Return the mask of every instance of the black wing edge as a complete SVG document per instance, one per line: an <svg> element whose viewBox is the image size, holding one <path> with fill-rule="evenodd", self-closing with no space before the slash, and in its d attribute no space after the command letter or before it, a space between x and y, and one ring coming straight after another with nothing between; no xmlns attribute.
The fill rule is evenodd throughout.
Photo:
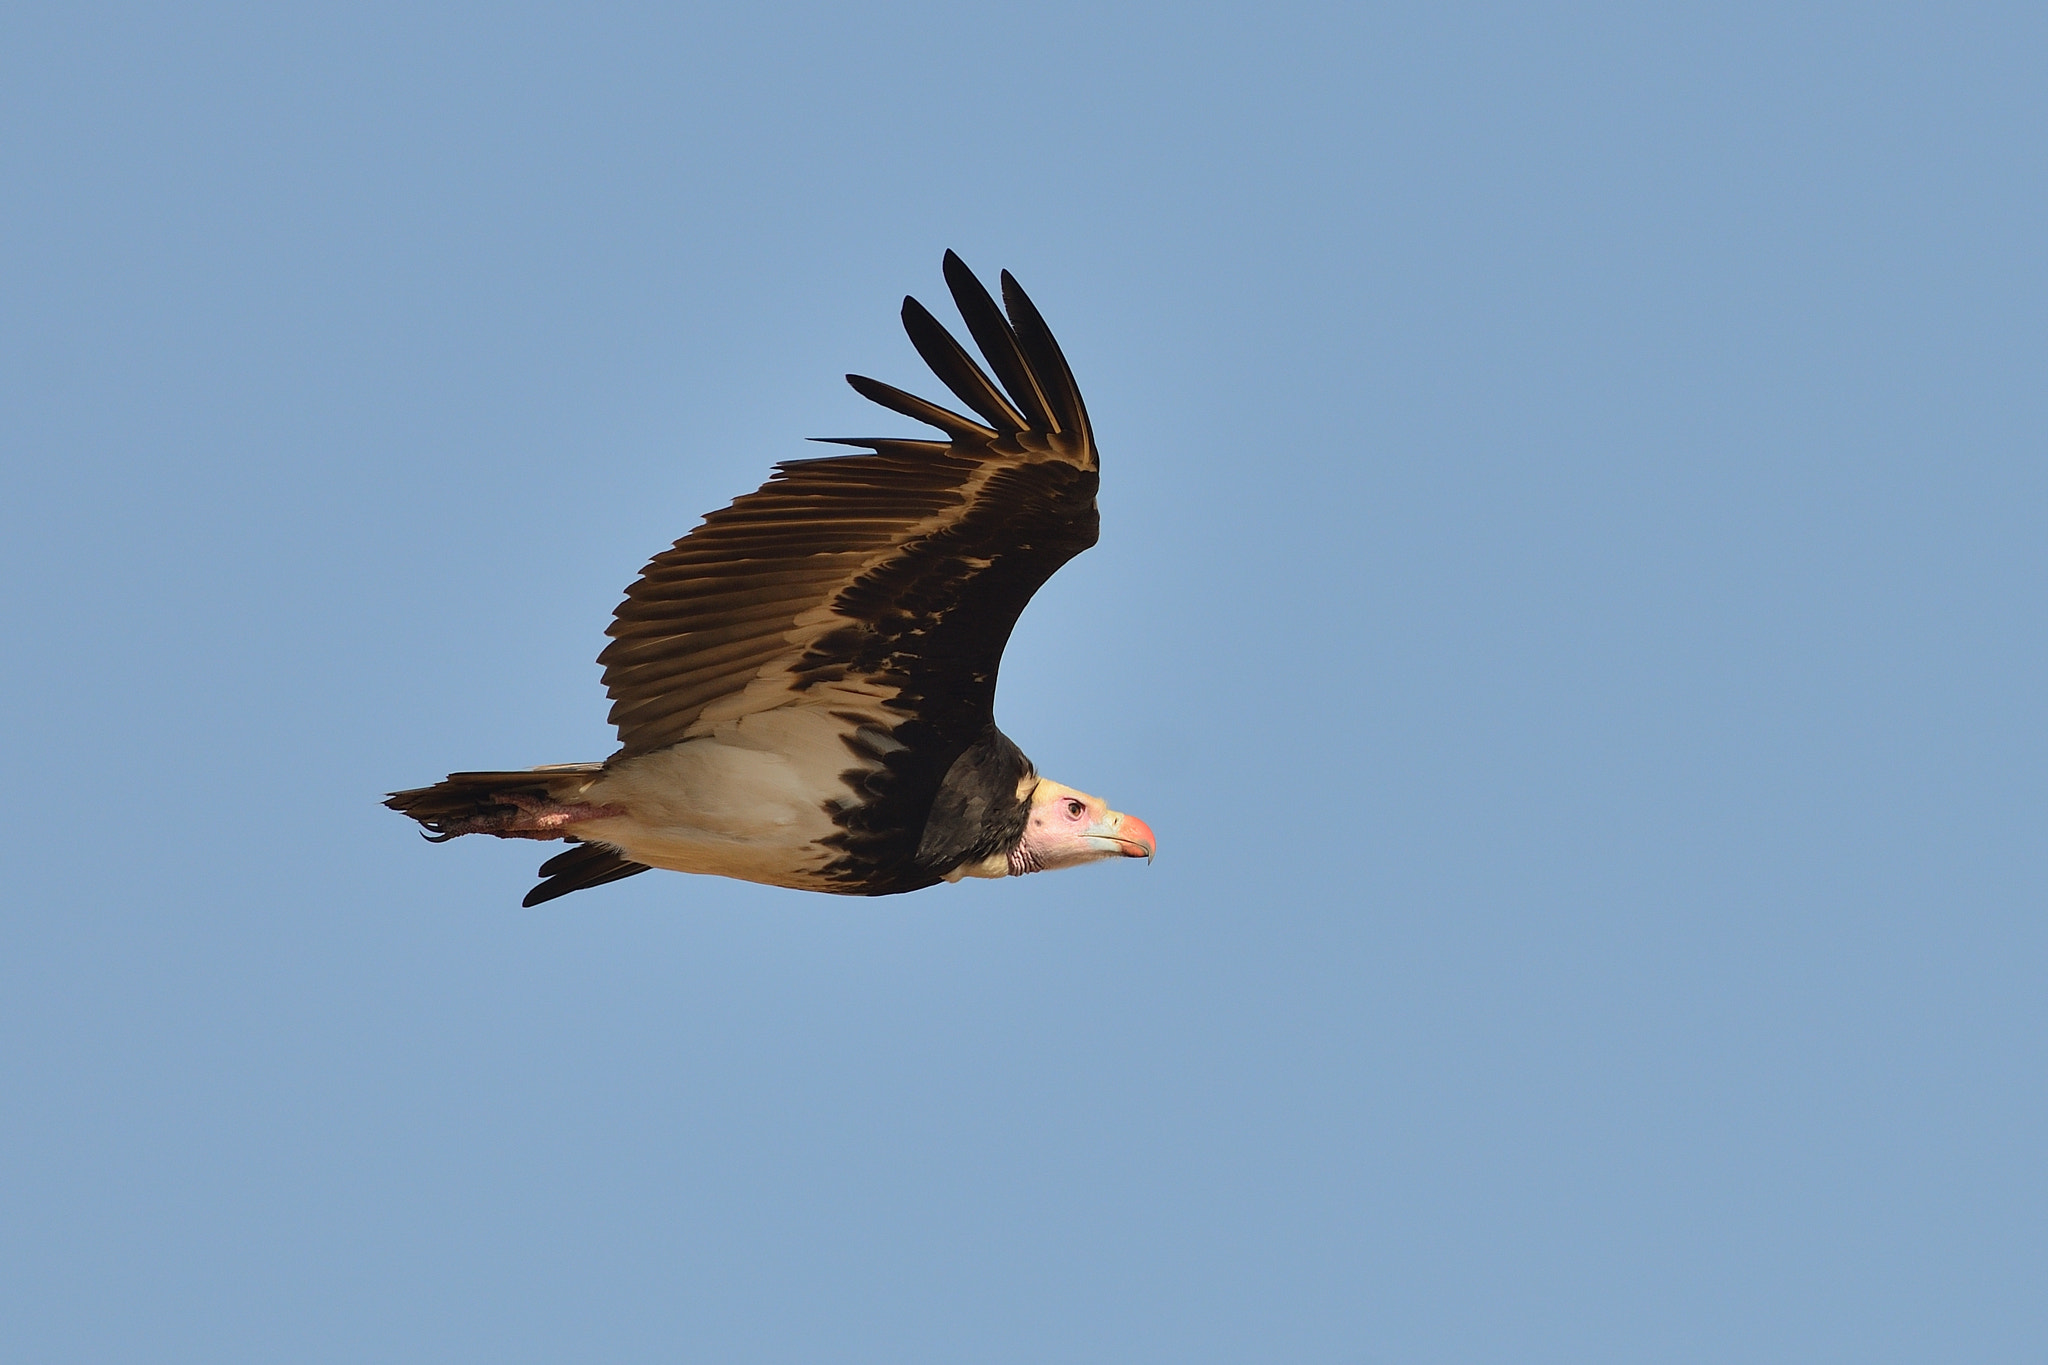
<svg viewBox="0 0 2048 1365"><path fill-rule="evenodd" d="M520 904L525 908L530 908L576 891L623 879L650 870L650 866L629 860L609 845L597 843L579 843L575 847L546 861L537 872L544 880L527 893Z"/></svg>
<svg viewBox="0 0 2048 1365"><path fill-rule="evenodd" d="M967 329L1002 384L999 388L965 348L914 298L905 297L902 318L906 332L922 359L957 398L983 420L977 421L869 377L849 374L846 381L866 399L946 432L950 438L988 442L1029 430L1092 449L1092 432L1072 371L1038 310L1007 270L1001 273L1002 294L1008 316L956 253L948 249L942 263L947 284ZM818 438L831 443L880 450L883 441L851 438Z"/></svg>

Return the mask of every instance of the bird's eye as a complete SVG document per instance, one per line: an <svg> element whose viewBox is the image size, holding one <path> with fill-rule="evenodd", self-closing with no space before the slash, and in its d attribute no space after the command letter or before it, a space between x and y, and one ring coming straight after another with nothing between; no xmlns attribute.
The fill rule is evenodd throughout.
<svg viewBox="0 0 2048 1365"><path fill-rule="evenodd" d="M1084 813L1085 807L1081 801L1070 799L1067 804L1069 817L1079 819Z"/></svg>

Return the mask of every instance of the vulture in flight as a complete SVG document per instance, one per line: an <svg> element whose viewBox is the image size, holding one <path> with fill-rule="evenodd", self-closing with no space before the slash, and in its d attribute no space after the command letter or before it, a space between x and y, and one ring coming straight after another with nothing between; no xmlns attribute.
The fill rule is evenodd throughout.
<svg viewBox="0 0 2048 1365"><path fill-rule="evenodd" d="M1002 652L1025 603L1060 566L1098 540L1098 458L1083 402L1066 361L1035 306L1005 271L1002 308L954 253L945 255L944 278L988 371L919 303L906 297L901 318L916 350L972 418L861 375L846 378L864 398L944 432L943 441L884 438L834 441L863 453L780 463L765 486L715 513L648 564L618 609L600 660L621 748L605 762L454 774L432 786L393 793L384 804L418 821L436 842L470 833L571 843L543 865L527 906L660 867L837 894L887 895L966 877L1003 877L1155 852L1147 824L1047 778L993 722L993 704Z"/></svg>

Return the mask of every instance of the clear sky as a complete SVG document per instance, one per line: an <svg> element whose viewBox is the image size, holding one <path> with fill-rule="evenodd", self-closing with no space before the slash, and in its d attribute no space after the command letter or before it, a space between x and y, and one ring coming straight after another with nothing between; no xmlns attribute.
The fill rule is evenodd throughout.
<svg viewBox="0 0 2048 1365"><path fill-rule="evenodd" d="M0 946L0 1355L35 1362L1881 1362L2048 1358L2048 693L2048 382L2048 19L2039 5L978 5L11 5L0 19L0 689L11 769ZM594 658L617 597L647 557L821 435L923 434L843 387L848 369L937 394L894 319L906 291L949 316L938 265L944 248L1028 286L1074 362L1103 447L1103 540L1038 595L1010 647L998 718L1046 772L1151 822L1159 859L866 902L658 873L521 911L542 846L473 839L432 848L378 798L453 770L604 758L611 744Z"/></svg>

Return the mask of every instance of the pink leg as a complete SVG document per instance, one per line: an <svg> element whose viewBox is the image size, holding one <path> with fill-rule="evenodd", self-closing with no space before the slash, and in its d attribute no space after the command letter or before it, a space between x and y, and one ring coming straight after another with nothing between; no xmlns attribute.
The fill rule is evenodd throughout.
<svg viewBox="0 0 2048 1365"><path fill-rule="evenodd" d="M440 826L437 841L473 833L485 833L499 837L550 840L563 838L566 826L585 821L620 816L626 813L623 807L546 801L519 794L493 795L492 801L517 808L517 814L476 815Z"/></svg>

